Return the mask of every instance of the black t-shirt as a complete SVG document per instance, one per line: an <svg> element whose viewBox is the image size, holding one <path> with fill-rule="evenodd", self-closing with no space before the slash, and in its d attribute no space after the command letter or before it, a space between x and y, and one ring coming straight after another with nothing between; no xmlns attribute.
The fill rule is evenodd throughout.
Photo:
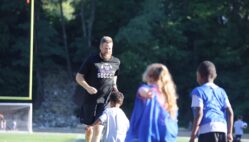
<svg viewBox="0 0 249 142"><path fill-rule="evenodd" d="M94 54L89 56L81 66L79 72L79 73L83 74L86 81L90 86L94 87L98 90L97 94L91 95L86 91L85 90L86 94L84 96L84 103L91 103L94 101L96 102L98 99L98 103L107 103L109 96L113 88L114 82L114 76L117 76L119 72L120 60L117 58L112 56L111 60L106 61L101 58L99 54Z"/></svg>

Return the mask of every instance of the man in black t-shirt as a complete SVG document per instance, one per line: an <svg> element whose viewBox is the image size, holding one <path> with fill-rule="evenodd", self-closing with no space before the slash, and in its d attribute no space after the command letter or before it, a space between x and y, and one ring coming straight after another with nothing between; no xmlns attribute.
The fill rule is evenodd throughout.
<svg viewBox="0 0 249 142"><path fill-rule="evenodd" d="M112 91L118 91L116 84L118 74L119 70L120 60L117 58L112 56L112 52L113 44L112 38L107 36L103 36L100 42L100 53L90 55L81 66L79 71L76 75L76 80L78 84L84 88L86 93L83 96L83 100L81 111L81 117L80 115L81 122L87 125L91 125L103 112L105 108L108 103L109 97ZM94 141L99 141L101 133L103 129L103 125L97 125L92 129L86 130L86 142L93 140Z"/></svg>

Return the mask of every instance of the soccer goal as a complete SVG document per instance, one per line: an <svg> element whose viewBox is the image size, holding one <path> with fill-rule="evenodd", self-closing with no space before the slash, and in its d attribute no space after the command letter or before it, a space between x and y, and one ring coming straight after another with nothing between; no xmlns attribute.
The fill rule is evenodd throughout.
<svg viewBox="0 0 249 142"><path fill-rule="evenodd" d="M30 103L0 103L0 132L32 132L32 104Z"/></svg>

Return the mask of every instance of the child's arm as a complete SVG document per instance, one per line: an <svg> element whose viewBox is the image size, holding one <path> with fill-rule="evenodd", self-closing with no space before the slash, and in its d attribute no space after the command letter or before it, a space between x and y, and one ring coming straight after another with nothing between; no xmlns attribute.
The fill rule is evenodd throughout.
<svg viewBox="0 0 249 142"><path fill-rule="evenodd" d="M243 129L246 129L247 127L247 123L243 121Z"/></svg>
<svg viewBox="0 0 249 142"><path fill-rule="evenodd" d="M197 135L199 128L199 126L201 122L203 115L203 108L201 107L195 107L194 110L195 115L194 118L193 126L191 134L190 142L194 142L195 139Z"/></svg>
<svg viewBox="0 0 249 142"><path fill-rule="evenodd" d="M150 89L151 88L146 87L142 86L144 87L140 87L138 91L140 96L144 98L152 98L152 93Z"/></svg>
<svg viewBox="0 0 249 142"><path fill-rule="evenodd" d="M233 121L234 116L233 111L231 106L230 106L228 107L227 108L227 116L228 114L227 118L228 120L227 121L228 125L228 129L227 134L228 142L232 142L233 140L232 132L233 130L233 123L234 119Z"/></svg>
<svg viewBox="0 0 249 142"><path fill-rule="evenodd" d="M87 126L86 129L86 130L90 129L95 126L98 125L100 125L104 122L106 122L107 118L106 110L107 111L106 109L101 116L92 124Z"/></svg>

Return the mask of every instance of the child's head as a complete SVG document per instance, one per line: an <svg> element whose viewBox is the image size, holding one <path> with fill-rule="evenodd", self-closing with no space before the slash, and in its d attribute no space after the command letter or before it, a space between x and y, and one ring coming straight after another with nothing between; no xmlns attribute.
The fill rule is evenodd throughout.
<svg viewBox="0 0 249 142"><path fill-rule="evenodd" d="M109 98L110 104L112 107L117 105L117 104L121 106L123 102L124 98L123 93L117 91L113 91L110 96L110 100Z"/></svg>
<svg viewBox="0 0 249 142"><path fill-rule="evenodd" d="M241 115L239 115L238 118L239 120L243 120L243 116Z"/></svg>
<svg viewBox="0 0 249 142"><path fill-rule="evenodd" d="M155 83L159 81L160 79L164 78L168 77L166 78L171 78L171 76L167 68L167 67L162 64L156 63L149 65L143 75L143 81L149 83Z"/></svg>
<svg viewBox="0 0 249 142"><path fill-rule="evenodd" d="M197 73L197 81L199 84L203 84L207 82L212 82L217 76L215 65L210 61L204 61L198 66Z"/></svg>
<svg viewBox="0 0 249 142"><path fill-rule="evenodd" d="M177 99L176 89L175 85L173 81L170 73L165 65L159 63L156 63L149 65L143 75L143 81L149 83L156 84L161 93L164 95L165 99L165 104L166 108L173 117L176 116L176 112L178 108L177 105L176 101Z"/></svg>

